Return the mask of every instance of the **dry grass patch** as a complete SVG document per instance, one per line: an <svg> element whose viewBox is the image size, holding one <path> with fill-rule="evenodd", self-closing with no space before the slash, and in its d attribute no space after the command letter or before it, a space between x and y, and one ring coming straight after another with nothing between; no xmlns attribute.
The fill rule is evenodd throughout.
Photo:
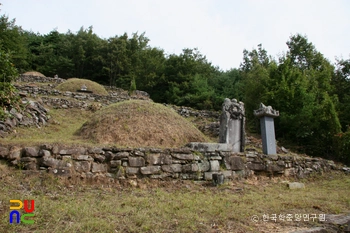
<svg viewBox="0 0 350 233"><path fill-rule="evenodd" d="M56 87L57 90L64 91L76 92L78 89L79 91L84 84L86 86L88 91L92 91L94 94L103 95L108 95L108 93L103 86L97 83L90 80L85 79L71 78L66 81L60 84Z"/></svg>
<svg viewBox="0 0 350 233"><path fill-rule="evenodd" d="M128 180L116 180L115 182L93 183L88 184L78 180L56 177L46 174L31 176L27 176L17 170L7 171L0 163L0 176L2 184L0 188L0 215L5 217L0 219L0 229L5 232L172 232L288 232L303 227L310 227L319 225L318 221L292 221L262 222L262 214L330 214L347 213L350 208L350 199L348 192L350 185L350 177L345 175L334 175L330 174L312 179L304 180L306 188L297 190L289 190L280 178L252 180L244 180L227 183L218 187L214 187L208 182L199 182L175 180L163 181L157 181L148 179L136 180L139 188L133 187ZM29 200L35 199L35 224L31 225L21 224L9 224L8 219L10 199ZM256 223L251 220L252 215L260 216L260 220Z"/></svg>
<svg viewBox="0 0 350 233"><path fill-rule="evenodd" d="M174 110L168 108L163 105L152 102L139 100L132 100L130 101L124 101L104 108L93 115L90 120L83 125L77 134L84 139L92 140L100 144L113 144L119 146L142 147L178 147L192 141L203 142L208 140L204 135L189 122L176 113Z"/></svg>
<svg viewBox="0 0 350 233"><path fill-rule="evenodd" d="M45 75L39 72L35 71L29 71L24 73L23 74L23 75L34 76L43 77L47 77Z"/></svg>

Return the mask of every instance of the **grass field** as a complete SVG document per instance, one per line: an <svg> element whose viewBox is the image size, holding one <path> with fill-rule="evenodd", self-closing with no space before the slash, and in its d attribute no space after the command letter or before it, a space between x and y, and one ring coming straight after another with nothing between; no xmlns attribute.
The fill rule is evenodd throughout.
<svg viewBox="0 0 350 233"><path fill-rule="evenodd" d="M272 221L262 222L263 214L273 215L302 214L334 214L345 213L350 210L350 176L332 174L317 176L302 181L306 184L306 189L289 190L281 178L265 178L233 181L218 187L213 186L207 182L182 181L178 180L160 181L146 179L138 180L130 180L89 182L55 177L47 174L30 176L1 164L0 209L1 220L0 225L1 232L173 232L288 232L288 230L319 225L318 221ZM34 224L9 224L10 199L29 200L35 200L35 217L28 217L35 220ZM258 222L251 221L254 214L259 218Z"/></svg>

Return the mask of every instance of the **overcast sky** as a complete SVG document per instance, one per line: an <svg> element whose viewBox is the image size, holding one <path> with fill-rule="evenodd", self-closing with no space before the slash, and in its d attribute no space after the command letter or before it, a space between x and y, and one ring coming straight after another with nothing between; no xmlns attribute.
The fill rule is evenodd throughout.
<svg viewBox="0 0 350 233"><path fill-rule="evenodd" d="M125 33L145 32L151 46L161 48L168 54L180 54L184 48L197 48L213 65L218 66L223 70L238 68L242 60L243 49L251 50L261 43L268 53L275 57L287 51L286 43L291 35L298 33L305 35L325 57L334 62L336 57L347 59L350 57L350 1L346 0L0 0L2 4L0 14L5 14L11 19L15 18L17 25L22 26L23 29L46 34L56 28L59 32L65 33L69 30L76 33L82 26L86 28L92 25L94 33L103 38L107 38Z"/></svg>

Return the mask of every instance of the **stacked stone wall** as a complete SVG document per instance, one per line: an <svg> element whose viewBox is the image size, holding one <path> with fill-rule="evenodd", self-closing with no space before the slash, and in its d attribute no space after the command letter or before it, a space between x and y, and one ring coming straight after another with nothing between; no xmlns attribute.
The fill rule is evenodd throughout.
<svg viewBox="0 0 350 233"><path fill-rule="evenodd" d="M126 148L76 147L65 147L46 145L42 145L36 147L0 146L0 159L7 161L8 164L36 173L40 171L62 176L86 178L92 178L101 177L114 179L139 178L147 177L154 179L172 179L211 180L213 174L223 174L226 179L246 178L255 175L289 176L302 178L314 173L328 172L332 170L340 170L345 168L339 167L332 161L319 158L302 157L294 154L280 155L265 155L252 150L245 153L236 153L225 151L213 151L201 152L192 150L188 148L169 149L147 148L140 148L136 149Z"/></svg>

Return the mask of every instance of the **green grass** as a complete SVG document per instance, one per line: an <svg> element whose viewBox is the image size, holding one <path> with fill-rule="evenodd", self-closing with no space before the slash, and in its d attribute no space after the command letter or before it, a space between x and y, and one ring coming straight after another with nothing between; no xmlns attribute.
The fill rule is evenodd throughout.
<svg viewBox="0 0 350 233"><path fill-rule="evenodd" d="M350 197L348 193L350 186L350 177L343 175L332 175L317 177L304 181L306 188L298 190L290 190L278 179L245 180L227 183L219 187L212 187L209 182L196 183L192 181L156 181L147 179L137 180L139 187L133 187L127 180L99 183L94 182L90 183L44 175L27 177L19 171L11 171L2 164L1 179L3 183L0 188L0 213L1 217L0 228L5 232L173 232L255 232L259 231L272 232L276 229L287 229L297 226L297 222L257 223L251 222L251 216L256 215L262 218L262 214L336 214L349 211L350 205ZM12 226L8 221L10 199L29 200L35 199L35 224L31 225L21 224ZM316 226L318 222L300 222L301 226Z"/></svg>
<svg viewBox="0 0 350 233"><path fill-rule="evenodd" d="M73 108L75 109L52 109L48 112L51 118L49 124L40 128L32 127L16 127L16 133L13 133L7 137L2 139L2 144L28 145L33 145L45 143L60 143L68 145L77 144L89 144L90 142L86 140L83 141L73 134L75 133L91 115L93 113L90 111L82 110Z"/></svg>

